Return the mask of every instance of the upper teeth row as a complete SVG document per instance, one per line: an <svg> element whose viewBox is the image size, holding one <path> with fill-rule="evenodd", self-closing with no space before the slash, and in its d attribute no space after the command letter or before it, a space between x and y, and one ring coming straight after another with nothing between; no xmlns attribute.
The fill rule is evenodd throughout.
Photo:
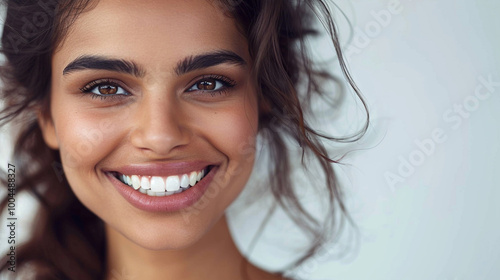
<svg viewBox="0 0 500 280"><path fill-rule="evenodd" d="M189 188L190 186L194 186L197 182L201 180L205 174L205 169L198 172L194 171L188 174L168 176L168 177L151 176L131 175L121 175L121 180L125 183L137 190L140 188L144 190L149 190L153 192L171 192L180 190L180 188L185 189Z"/></svg>

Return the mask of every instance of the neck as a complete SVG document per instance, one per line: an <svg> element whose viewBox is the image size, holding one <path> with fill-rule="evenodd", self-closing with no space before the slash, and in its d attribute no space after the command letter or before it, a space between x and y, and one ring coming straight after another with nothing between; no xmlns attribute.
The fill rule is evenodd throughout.
<svg viewBox="0 0 500 280"><path fill-rule="evenodd" d="M224 216L203 238L188 248L164 251L160 250L156 251L143 248L132 242L118 232L106 225L107 249L107 279L160 279L164 280L177 279L189 280L202 279L244 279L241 272L242 265L245 260L236 247L231 236L226 219ZM249 276L268 274L247 263Z"/></svg>

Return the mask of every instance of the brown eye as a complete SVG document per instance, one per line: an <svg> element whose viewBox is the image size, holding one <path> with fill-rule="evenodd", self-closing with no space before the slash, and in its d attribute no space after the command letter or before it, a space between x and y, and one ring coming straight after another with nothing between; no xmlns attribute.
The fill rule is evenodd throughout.
<svg viewBox="0 0 500 280"><path fill-rule="evenodd" d="M217 93L222 93L235 86L235 82L223 76L215 75L214 76L210 75L211 76L204 76L199 79L191 85L187 92L192 92L197 91L201 94L208 93L212 94Z"/></svg>
<svg viewBox="0 0 500 280"><path fill-rule="evenodd" d="M92 97L98 96L102 97L107 96L121 96L121 95L125 96L132 95L122 88L123 87L113 82L106 79L102 79L100 80L93 81L80 89L84 93L89 93Z"/></svg>
<svg viewBox="0 0 500 280"><path fill-rule="evenodd" d="M109 85L102 85L98 87L98 89L99 93L103 95L116 94L118 90L118 88L117 86Z"/></svg>
<svg viewBox="0 0 500 280"><path fill-rule="evenodd" d="M218 82L214 79L206 79L197 83L197 89L200 90L214 90L216 87L216 82Z"/></svg>

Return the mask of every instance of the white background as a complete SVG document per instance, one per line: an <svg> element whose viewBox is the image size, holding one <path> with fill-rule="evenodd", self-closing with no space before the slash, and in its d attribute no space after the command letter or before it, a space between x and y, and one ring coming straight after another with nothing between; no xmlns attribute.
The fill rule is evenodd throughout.
<svg viewBox="0 0 500 280"><path fill-rule="evenodd" d="M454 280L497 279L500 274L500 202L500 180L498 180L500 136L499 122L500 86L494 87L490 95L473 106L475 89L481 84L480 77L500 82L500 18L500 2L492 0L477 1L449 0L343 0L338 2L353 24L353 40L347 41L349 31L338 12L351 72L369 103L372 122L366 138L358 147L367 149L354 152L345 160L349 165L338 169L347 192L350 212L359 228L358 248L346 258L327 260L334 255L324 252L294 273L306 279L371 279L403 279ZM282 238L283 231L276 230L264 234L251 257L253 261L270 269L277 269L287 261L287 251L271 250L266 245ZM235 210L231 217L233 233L239 246L245 251L262 211L247 215L243 220ZM427 156L415 142L431 138L435 129L439 129L446 140L436 144ZM468 109L466 117L457 118L458 114L453 112L455 104L464 105L465 101ZM400 172L402 161L408 161L414 169L411 175ZM2 137L1 154L3 167L8 150ZM386 177L390 173L403 181L391 184ZM19 216L28 216L31 207L20 209ZM383 21L375 15L392 14ZM329 46L321 44L316 45L320 52ZM0 243L4 249L3 231ZM455 120L445 119L445 114Z"/></svg>
<svg viewBox="0 0 500 280"><path fill-rule="evenodd" d="M364 147L369 149L356 152L347 158L348 166L341 168L351 213L360 230L357 250L346 258L338 260L328 250L297 271L304 279L447 280L499 279L500 271L500 181L497 173L500 167L500 84L484 100L474 103L474 92L481 83L480 77L500 82L500 2L491 0L480 1L446 0L359 0L349 1L336 1L352 21L354 38L347 45L346 51L353 76L368 101L373 119ZM257 246L253 260L263 266L278 267L282 264L274 258L280 252L266 255L266 246ZM431 138L434 129L440 129L443 140L421 158L417 158L421 150L415 142ZM235 223L236 238L244 246L248 246L249 236L245 234L243 222ZM402 161L410 161L411 155L415 164L412 175L398 172ZM402 182L392 184L384 177L389 173L399 176ZM453 111L456 105L465 105L467 109L463 117ZM267 245L276 241L276 234L268 233ZM382 20L377 15L391 13L391 17ZM329 46L319 44L317 48L322 50ZM342 35L346 37L347 28L342 28Z"/></svg>

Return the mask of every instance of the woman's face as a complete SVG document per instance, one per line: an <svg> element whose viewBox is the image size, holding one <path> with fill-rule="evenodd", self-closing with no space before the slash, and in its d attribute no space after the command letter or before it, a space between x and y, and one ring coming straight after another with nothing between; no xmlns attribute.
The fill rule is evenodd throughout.
<svg viewBox="0 0 500 280"><path fill-rule="evenodd" d="M195 242L214 225L245 185L253 167L255 138L258 128L258 109L255 89L250 79L251 63L246 39L239 32L234 20L225 16L221 6L215 1L194 0L182 1L167 1L101 0L94 8L79 15L52 60L51 120L41 121L46 143L53 148L59 149L65 174L72 189L81 202L104 221L108 226L142 247L153 249L183 248ZM204 176L198 181L203 170Z"/></svg>

